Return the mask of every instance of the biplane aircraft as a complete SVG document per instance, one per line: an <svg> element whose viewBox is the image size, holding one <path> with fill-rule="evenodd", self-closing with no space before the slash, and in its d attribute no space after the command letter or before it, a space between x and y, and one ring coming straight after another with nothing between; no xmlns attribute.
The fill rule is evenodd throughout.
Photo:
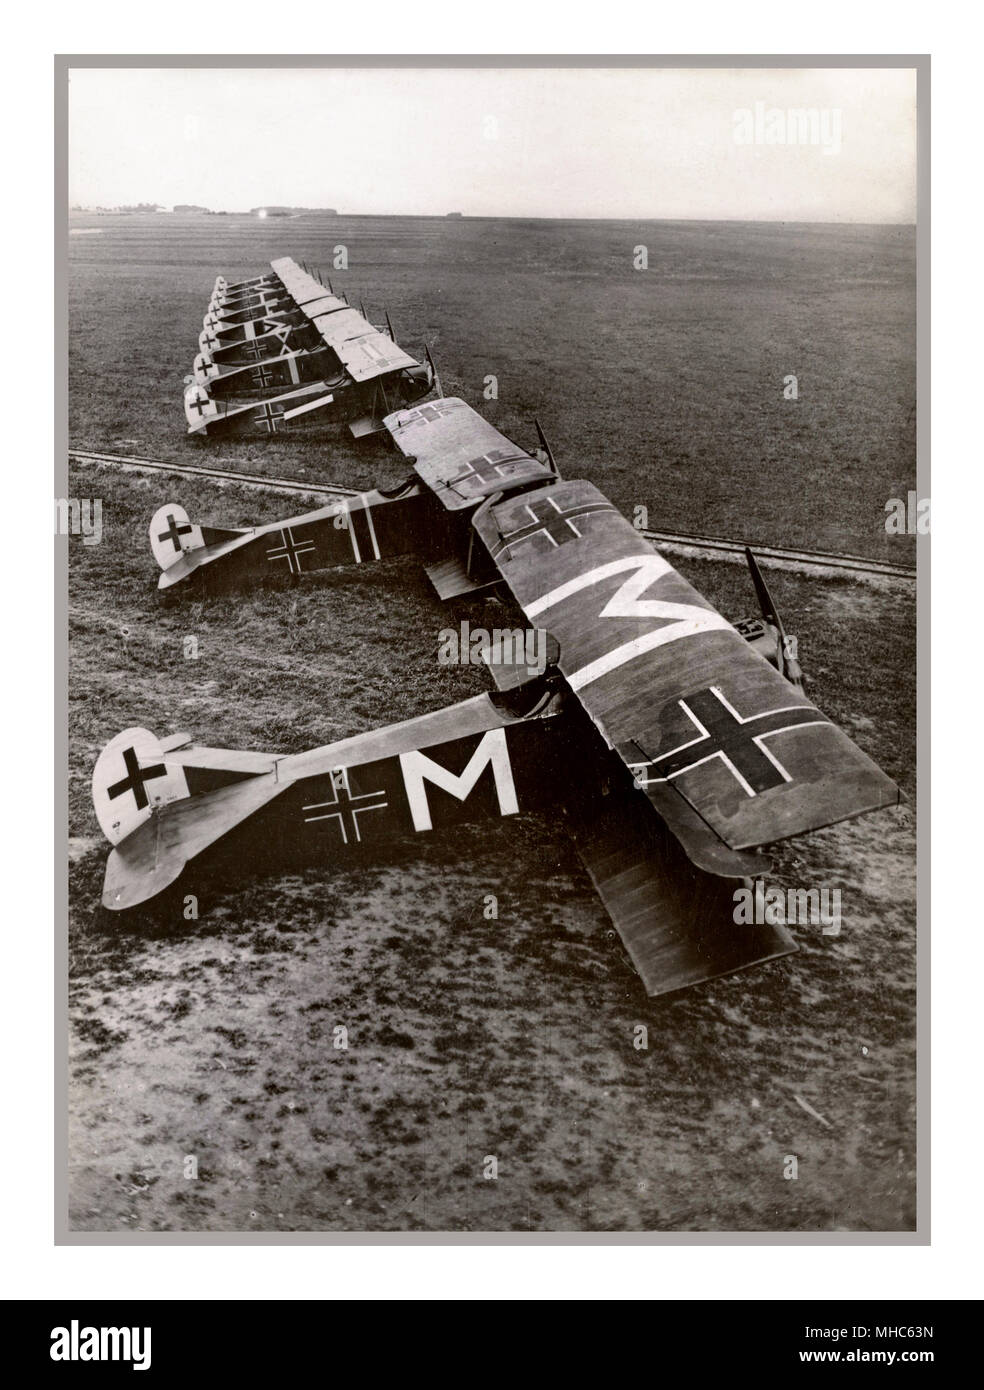
<svg viewBox="0 0 984 1390"><path fill-rule="evenodd" d="M217 280L199 341L200 351L185 384L184 405L190 434L278 432L297 424L323 420L325 411L334 419L347 420L356 439L381 431L385 415L426 395L438 379L428 350L423 364L397 344L388 315L385 327L373 323L288 257L271 262L272 276L230 287Z"/></svg>
<svg viewBox="0 0 984 1390"><path fill-rule="evenodd" d="M199 746L185 733L159 739L145 729L127 729L104 749L93 772L96 817L114 847L107 863L103 903L112 910L133 909L179 881L196 883L210 859L233 846L237 868L271 855L344 865L349 855L382 852L393 839L554 805L567 815L590 877L650 995L660 995L785 955L796 945L781 925L735 925L734 887L769 868L757 848L898 802L901 793L861 749L806 697L763 578L751 561L763 615L742 634L707 602L591 483L560 478L542 431L537 454L520 449L461 400L451 398L392 413L385 428L414 470L401 489L347 500L343 509L239 533L190 524L179 508L163 508L154 519L151 540L168 584L198 572L246 581L277 567L294 572L409 553L420 555L441 598L492 591L513 602L532 628L547 634L545 667L531 671L515 648L501 661L486 653L496 690L441 710L300 754L239 752Z"/></svg>

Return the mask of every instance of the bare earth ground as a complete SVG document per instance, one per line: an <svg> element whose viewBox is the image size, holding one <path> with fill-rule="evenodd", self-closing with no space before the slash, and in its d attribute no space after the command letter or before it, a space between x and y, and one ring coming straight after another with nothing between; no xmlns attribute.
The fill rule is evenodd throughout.
<svg viewBox="0 0 984 1390"><path fill-rule="evenodd" d="M436 664L437 631L463 617L496 626L504 610L484 603L441 606L418 567L402 561L207 602L160 598L145 533L150 514L169 497L216 524L272 520L291 508L284 496L84 468L71 481L70 495L103 497L104 541L90 548L71 538L71 1226L83 1231L248 1230L900 1230L914 1227L914 832L912 806L829 829L777 852L771 882L842 887L843 934L796 928L799 956L665 1001L647 1000L556 816L534 817L397 846L387 863L319 866L257 876L233 862L218 869L192 922L152 909L125 921L98 908L106 850L88 798L92 765L103 743L127 725L188 732L214 745L295 751L444 705L485 687L484 673ZM537 411L569 476L589 476L624 506L649 505L650 524L912 559L883 536L883 501L915 484L903 425L911 396L912 243L908 230L296 220L275 228L229 219L95 219L104 232L72 242L72 443L355 482L400 476L393 456L353 448L340 434L203 450L181 437L180 389L215 273L252 273L278 251L326 265L326 246L364 247L363 289L381 286L396 321L437 349L446 382L514 433ZM908 593L770 572L771 585L813 681L809 693L912 795L915 783L914 610ZM822 374L823 386L792 433L771 397L793 345ZM747 576L733 565L686 559L677 564L731 618L753 611ZM631 278L612 249L643 241L654 269ZM636 388L620 367L628 344L644 354ZM501 401L480 400L484 373L500 374ZM483 917L485 894L499 896L498 920ZM786 1155L797 1155L798 1179L782 1178ZM638 1024L648 1027L648 1049L632 1046ZM488 1156L498 1159L498 1180L482 1178ZM184 656L186 636L198 637L199 659Z"/></svg>

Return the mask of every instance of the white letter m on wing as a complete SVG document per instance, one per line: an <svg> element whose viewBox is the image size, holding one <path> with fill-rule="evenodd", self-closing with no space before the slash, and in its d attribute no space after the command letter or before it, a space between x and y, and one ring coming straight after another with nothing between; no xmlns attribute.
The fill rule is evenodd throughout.
<svg viewBox="0 0 984 1390"><path fill-rule="evenodd" d="M604 655L568 675L568 682L572 690L576 691L642 655L674 641L718 630L731 630L731 624L713 609L641 597L657 580L674 571L662 555L655 553L640 554L636 553L599 566L580 575L524 606L528 617L533 618L585 588L624 573L628 576L600 611L598 618L629 618L662 620L663 625L615 647Z"/></svg>

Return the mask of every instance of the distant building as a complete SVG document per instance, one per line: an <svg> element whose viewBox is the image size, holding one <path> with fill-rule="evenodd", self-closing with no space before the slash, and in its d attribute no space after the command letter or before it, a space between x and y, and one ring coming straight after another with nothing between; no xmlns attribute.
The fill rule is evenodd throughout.
<svg viewBox="0 0 984 1390"><path fill-rule="evenodd" d="M173 211L177 213L208 213L212 210L206 207L198 205L182 204L178 204L173 206Z"/></svg>
<svg viewBox="0 0 984 1390"><path fill-rule="evenodd" d="M447 218L462 218L463 214L459 211L452 211L447 214Z"/></svg>

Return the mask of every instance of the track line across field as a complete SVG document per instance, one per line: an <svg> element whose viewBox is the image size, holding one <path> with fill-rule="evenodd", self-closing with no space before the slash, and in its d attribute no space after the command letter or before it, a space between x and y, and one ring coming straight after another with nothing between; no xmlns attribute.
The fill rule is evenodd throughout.
<svg viewBox="0 0 984 1390"><path fill-rule="evenodd" d="M142 471L157 471L299 495L348 496L359 495L358 490L329 484L243 473L229 470L79 449L69 449L69 460L74 463L113 466ZM769 567L791 569L815 574L852 575L865 580L891 580L915 583L916 567L893 564L851 555L753 544L751 548L760 562ZM659 547L730 560L744 560L745 543L719 537L650 530L641 533Z"/></svg>

